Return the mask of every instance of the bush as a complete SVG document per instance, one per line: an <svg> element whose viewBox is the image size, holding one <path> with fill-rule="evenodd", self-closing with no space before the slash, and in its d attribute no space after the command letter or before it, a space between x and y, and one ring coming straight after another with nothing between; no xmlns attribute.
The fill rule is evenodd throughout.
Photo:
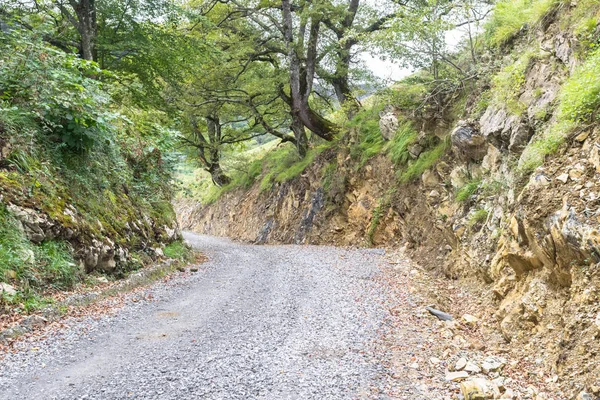
<svg viewBox="0 0 600 400"><path fill-rule="evenodd" d="M163 249L163 253L168 257L172 259L183 261L190 261L193 255L193 251L188 247L187 247L183 241L174 241L169 244Z"/></svg>

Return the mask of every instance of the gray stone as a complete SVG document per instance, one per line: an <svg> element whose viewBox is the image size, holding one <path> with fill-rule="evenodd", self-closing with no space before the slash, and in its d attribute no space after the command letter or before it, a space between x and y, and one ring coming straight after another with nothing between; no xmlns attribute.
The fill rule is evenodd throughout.
<svg viewBox="0 0 600 400"><path fill-rule="evenodd" d="M479 132L476 128L473 123L462 121L461 120L451 134L451 139L453 150L457 157L465 161L481 161L487 153L487 144L486 140Z"/></svg>
<svg viewBox="0 0 600 400"><path fill-rule="evenodd" d="M2 282L0 282L0 297L3 295L14 296L17 292L15 288L9 284Z"/></svg>
<svg viewBox="0 0 600 400"><path fill-rule="evenodd" d="M398 129L399 123L398 117L396 115L394 108L390 106L386 106L383 111L380 112L380 116L379 125L382 137L386 140L391 140L395 134Z"/></svg>

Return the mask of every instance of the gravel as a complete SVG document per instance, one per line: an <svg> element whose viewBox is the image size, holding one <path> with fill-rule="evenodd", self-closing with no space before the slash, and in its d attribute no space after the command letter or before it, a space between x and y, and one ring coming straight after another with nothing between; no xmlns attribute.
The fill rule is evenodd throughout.
<svg viewBox="0 0 600 400"><path fill-rule="evenodd" d="M168 283L156 284L146 290L145 301L131 302L114 315L83 319L62 330L47 333L45 337L20 342L20 351L6 356L0 363L0 399L372 399L388 399L385 386L389 382L388 353L378 345L389 313L389 293L382 285L380 265L385 262L383 251L360 250L307 246L254 246L235 243L224 239L186 233L186 239L210 258L196 274L182 274ZM427 398L415 394L411 399Z"/></svg>

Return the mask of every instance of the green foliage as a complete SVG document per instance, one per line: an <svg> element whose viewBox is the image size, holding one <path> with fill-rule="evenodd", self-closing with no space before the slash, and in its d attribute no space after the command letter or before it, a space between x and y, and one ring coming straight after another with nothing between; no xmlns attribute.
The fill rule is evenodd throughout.
<svg viewBox="0 0 600 400"><path fill-rule="evenodd" d="M99 80L89 77L104 74L95 63L79 59L74 55L62 52L46 45L42 39L42 34L32 33L16 29L4 34L0 43L0 108L4 110L16 107L22 118L30 119L39 125L47 135L59 139L58 144L77 151L88 150L98 144L113 141L115 134L111 123L117 116L108 109L109 97L103 90Z"/></svg>
<svg viewBox="0 0 600 400"><path fill-rule="evenodd" d="M384 150L390 158L393 163L397 166L406 164L410 157L408 150L408 148L416 139L418 134L410 122L404 121L400 125L397 131L391 140L384 145Z"/></svg>
<svg viewBox="0 0 600 400"><path fill-rule="evenodd" d="M471 181L467 183L457 191L455 196L456 200L460 202L464 202L470 199L474 195L481 185L481 179L471 180Z"/></svg>
<svg viewBox="0 0 600 400"><path fill-rule="evenodd" d="M583 64L576 69L576 70L562 86L560 95L559 118L565 120L576 122L587 122L596 118L596 114L600 105L600 48L590 53Z"/></svg>
<svg viewBox="0 0 600 400"><path fill-rule="evenodd" d="M512 113L516 115L520 115L525 111L526 107L518 98L525 82L525 75L535 56L534 51L526 51L516 60L505 67L492 78L492 102L498 106L505 106Z"/></svg>
<svg viewBox="0 0 600 400"><path fill-rule="evenodd" d="M379 119L378 115L381 110L381 106L375 106L368 109L363 109L357 113L354 117L348 124L351 129L357 129L358 142L350 148L350 154L353 159L358 160L358 168L364 166L368 160L381 152L384 147L385 141L381 134L379 126Z"/></svg>
<svg viewBox="0 0 600 400"><path fill-rule="evenodd" d="M49 287L60 289L67 289L73 286L80 278L80 274L69 248L65 242L55 241L50 241L37 245L27 239L14 216L4 207L4 206L0 206L0 282L6 282L15 286L18 290L17 294L9 298L6 296L0 300L12 304L22 304L23 311L28 313L47 304L47 300L43 299L40 295Z"/></svg>
<svg viewBox="0 0 600 400"><path fill-rule="evenodd" d="M487 220L489 213L485 209L479 208L478 207L470 216L468 222L468 227L472 227L485 222Z"/></svg>
<svg viewBox="0 0 600 400"><path fill-rule="evenodd" d="M169 258L186 262L191 260L193 257L193 251L182 241L174 241L169 244L163 249L163 253Z"/></svg>
<svg viewBox="0 0 600 400"><path fill-rule="evenodd" d="M520 174L525 175L534 171L538 166L542 165L547 156L555 153L565 141L567 136L574 128L574 124L568 121L564 121L551 126L542 136L531 142L527 146L524 150L520 158L517 169Z"/></svg>
<svg viewBox="0 0 600 400"><path fill-rule="evenodd" d="M553 10L560 4L560 0L502 0L497 2L493 13L485 28L485 32L488 42L494 46L501 46L509 41L524 27L528 25L535 25Z"/></svg>
<svg viewBox="0 0 600 400"><path fill-rule="evenodd" d="M398 179L401 184L407 183L419 178L425 170L431 168L446 152L449 147L449 140L444 140L430 150L425 151L420 154L419 158L410 163L406 169L399 171Z"/></svg>

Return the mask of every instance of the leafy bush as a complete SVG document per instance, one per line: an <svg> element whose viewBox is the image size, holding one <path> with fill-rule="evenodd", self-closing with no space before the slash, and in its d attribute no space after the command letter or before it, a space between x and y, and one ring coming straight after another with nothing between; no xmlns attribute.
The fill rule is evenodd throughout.
<svg viewBox="0 0 600 400"><path fill-rule="evenodd" d="M174 241L169 244L163 249L163 253L168 257L176 260L187 261L191 260L193 252L189 247L187 247L183 241Z"/></svg>

